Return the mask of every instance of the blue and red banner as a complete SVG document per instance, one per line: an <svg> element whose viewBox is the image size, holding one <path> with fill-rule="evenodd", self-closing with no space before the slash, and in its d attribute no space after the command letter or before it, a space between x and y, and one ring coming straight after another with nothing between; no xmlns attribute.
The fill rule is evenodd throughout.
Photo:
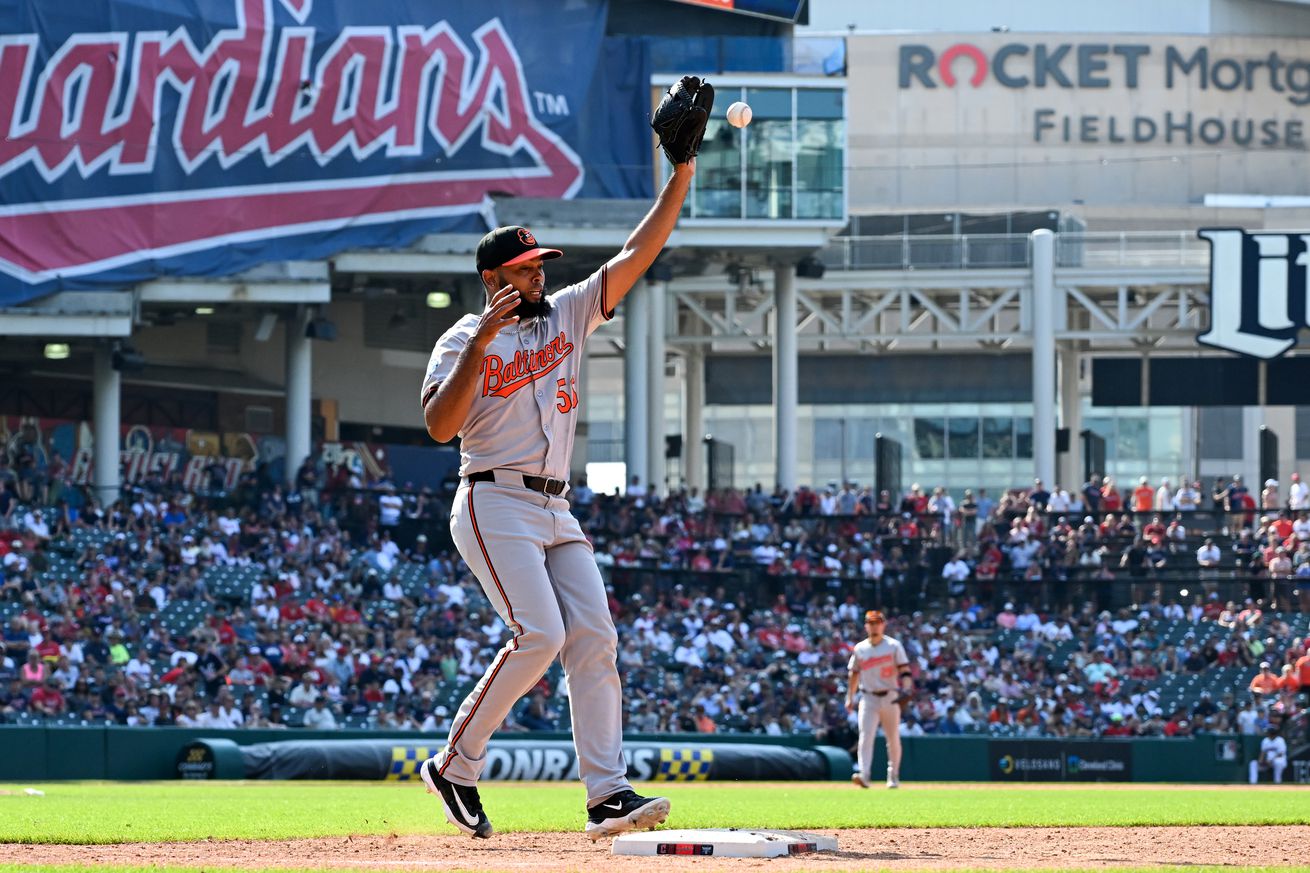
<svg viewBox="0 0 1310 873"><path fill-rule="evenodd" d="M0 0L0 275L0 304L13 304L64 288L121 288L158 276L226 276L266 260L321 258L348 248L404 246L426 232L482 230L490 218L491 193L536 197L643 197L651 195L647 86L622 82L603 48L606 0L571 0L564 15L557 4L486 0L463 4L418 0L79 0L75 3ZM604 114L603 137L587 132L587 120Z"/></svg>

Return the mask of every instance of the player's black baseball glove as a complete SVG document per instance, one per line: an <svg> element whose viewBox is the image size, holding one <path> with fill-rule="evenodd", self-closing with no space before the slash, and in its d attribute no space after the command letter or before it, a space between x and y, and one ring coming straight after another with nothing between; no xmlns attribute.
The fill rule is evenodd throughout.
<svg viewBox="0 0 1310 873"><path fill-rule="evenodd" d="M911 707L913 701L913 696L911 692L904 691L900 691L894 702L900 707L903 714Z"/></svg>
<svg viewBox="0 0 1310 873"><path fill-rule="evenodd" d="M684 76L667 91L652 116L651 125L658 135L661 146L669 160L675 165L686 162L697 155L713 105L714 89L708 82L693 76Z"/></svg>

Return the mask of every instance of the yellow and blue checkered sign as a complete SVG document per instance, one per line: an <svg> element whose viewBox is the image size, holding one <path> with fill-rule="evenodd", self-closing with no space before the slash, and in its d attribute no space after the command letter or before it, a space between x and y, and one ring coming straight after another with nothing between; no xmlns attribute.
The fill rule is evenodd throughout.
<svg viewBox="0 0 1310 873"><path fill-rule="evenodd" d="M705 748L696 749L686 748L661 748L659 771L651 777L655 781L701 781L708 780L713 758L713 751Z"/></svg>
<svg viewBox="0 0 1310 873"><path fill-rule="evenodd" d="M392 758L390 770L385 778L389 780L407 781L418 776L418 770L422 763L434 754L436 750L427 747L417 746L393 746L392 751Z"/></svg>

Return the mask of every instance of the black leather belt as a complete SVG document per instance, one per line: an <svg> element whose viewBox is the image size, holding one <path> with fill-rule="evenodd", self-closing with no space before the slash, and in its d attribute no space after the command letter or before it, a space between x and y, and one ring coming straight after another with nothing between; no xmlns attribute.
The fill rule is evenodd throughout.
<svg viewBox="0 0 1310 873"><path fill-rule="evenodd" d="M878 691L866 690L862 690L862 693L878 697L883 697L890 693L890 690Z"/></svg>
<svg viewBox="0 0 1310 873"><path fill-rule="evenodd" d="M563 493L567 486L566 480L526 475L511 471L504 471L512 477L520 478L523 486L531 490L550 495L557 496ZM493 482L497 480L493 470L470 473L466 478L471 482Z"/></svg>

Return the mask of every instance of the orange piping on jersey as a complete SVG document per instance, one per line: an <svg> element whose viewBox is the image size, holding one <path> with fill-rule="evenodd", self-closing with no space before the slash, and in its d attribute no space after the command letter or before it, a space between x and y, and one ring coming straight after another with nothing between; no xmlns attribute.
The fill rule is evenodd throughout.
<svg viewBox="0 0 1310 873"><path fill-rule="evenodd" d="M477 525L473 502L473 491L477 483L469 482L468 505L469 516L477 541L494 583L506 607L510 626L516 631L509 646L503 649L494 667L488 676L482 690L460 726L449 742L448 747L452 753L447 758L440 771L443 775L456 753L455 748L465 729L478 709L486 694L511 652L518 650L518 638L524 631L514 618L511 605L495 571Z"/></svg>
<svg viewBox="0 0 1310 873"><path fill-rule="evenodd" d="M601 272L601 291L602 313L603 317L607 320L612 320L615 314L615 307L609 305L607 298L607 266L603 266Z"/></svg>

